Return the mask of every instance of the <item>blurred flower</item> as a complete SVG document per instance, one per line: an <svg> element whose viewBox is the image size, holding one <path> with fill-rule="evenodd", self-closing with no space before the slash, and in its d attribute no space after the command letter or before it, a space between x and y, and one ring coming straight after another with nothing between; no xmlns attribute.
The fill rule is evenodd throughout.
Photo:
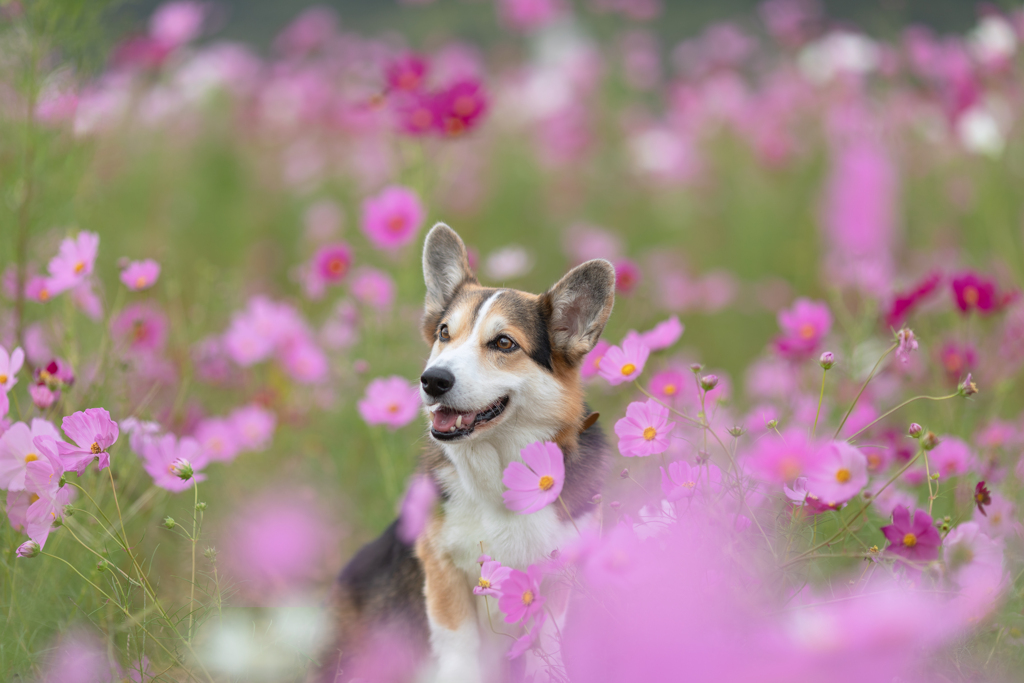
<svg viewBox="0 0 1024 683"><path fill-rule="evenodd" d="M649 385L649 391L664 402L672 404L677 404L682 395L691 384L691 379L681 372L674 370L666 370L652 376Z"/></svg>
<svg viewBox="0 0 1024 683"><path fill-rule="evenodd" d="M73 304L92 320L98 322L103 318L103 307L101 302L94 289L94 284L92 279L86 279L70 290L70 297Z"/></svg>
<svg viewBox="0 0 1024 683"><path fill-rule="evenodd" d="M825 505L831 506L849 501L865 487L868 481L867 460L863 453L857 448L844 441L832 441L819 451L812 465L807 470L807 490L822 501Z"/></svg>
<svg viewBox="0 0 1024 683"><path fill-rule="evenodd" d="M981 517L975 516L973 521L977 523L984 532L994 538L1010 538L1021 535L1021 525L1015 513L1015 507L1012 502L994 492L991 496L991 502L987 505L988 514Z"/></svg>
<svg viewBox="0 0 1024 683"><path fill-rule="evenodd" d="M990 492L986 487L984 481L979 481L976 485L974 495L975 504L978 510L983 516L988 516L984 508L992 503L992 500Z"/></svg>
<svg viewBox="0 0 1024 683"><path fill-rule="evenodd" d="M671 433L675 426L675 422L669 422L669 410L651 398L645 402L633 402L627 408L625 417L615 423L615 432L619 438L619 452L625 456L647 456L664 452L670 445Z"/></svg>
<svg viewBox="0 0 1024 683"><path fill-rule="evenodd" d="M99 237L96 233L81 231L73 238L67 238L62 241L58 255L49 261L48 268L50 278L47 288L49 290L47 298L73 288L79 284L92 273L99 245Z"/></svg>
<svg viewBox="0 0 1024 683"><path fill-rule="evenodd" d="M34 449L40 457L26 464L25 489L30 495L29 504L25 514L25 525L28 536L43 548L55 521L63 518L65 507L72 499L74 487L62 485L62 476L65 470L64 466L54 447L64 445L62 441L54 441L50 436L38 436L33 439Z"/></svg>
<svg viewBox="0 0 1024 683"><path fill-rule="evenodd" d="M897 347L895 355L903 364L908 364L910 352L918 349L918 343L912 330L908 328L904 327L897 332Z"/></svg>
<svg viewBox="0 0 1024 683"><path fill-rule="evenodd" d="M31 276L26 283L25 290L25 294L28 299L42 303L49 301L49 299L63 291L55 289L52 278L40 276Z"/></svg>
<svg viewBox="0 0 1024 683"><path fill-rule="evenodd" d="M517 245L511 245L490 253L485 261L485 272L491 280L501 281L518 278L529 273L532 267L532 258L525 248Z"/></svg>
<svg viewBox="0 0 1024 683"><path fill-rule="evenodd" d="M392 60L385 66L385 79L389 90L408 91L412 92L420 90L424 85L429 65L425 57L412 53L408 53Z"/></svg>
<svg viewBox="0 0 1024 683"><path fill-rule="evenodd" d="M673 502L683 498L689 498L693 496L700 476L700 469L692 467L684 461L676 461L669 464L667 474L664 468L659 468L661 473L661 485L662 491L668 501Z"/></svg>
<svg viewBox="0 0 1024 683"><path fill-rule="evenodd" d="M565 478L563 453L558 445L552 442L536 442L525 447L520 452L523 462L513 461L507 466L503 474L502 483L509 489L502 494L507 508L521 514L530 514L538 511L557 499L561 493Z"/></svg>
<svg viewBox="0 0 1024 683"><path fill-rule="evenodd" d="M164 3L155 10L150 20L149 29L151 36L161 43L172 47L176 47L192 41L200 35L207 8L203 3L184 0L178 1Z"/></svg>
<svg viewBox="0 0 1024 683"><path fill-rule="evenodd" d="M392 376L387 378L377 378L370 382L362 399L357 402L358 412L369 425L383 424L395 430L406 425L416 418L422 403L418 387L410 383L400 376Z"/></svg>
<svg viewBox="0 0 1024 683"><path fill-rule="evenodd" d="M682 336L685 328L679 320L678 316L673 315L668 319L657 324L653 329L639 334L640 341L652 351L656 351L668 348L674 345Z"/></svg>
<svg viewBox="0 0 1024 683"><path fill-rule="evenodd" d="M250 451L261 451L266 449L272 440L276 425L276 417L274 413L256 404L248 404L232 411L228 418L233 432L240 447Z"/></svg>
<svg viewBox="0 0 1024 683"><path fill-rule="evenodd" d="M918 305L938 290L943 278L940 272L932 272L911 287L909 291L902 293L895 293L886 316L886 324L893 328L901 325Z"/></svg>
<svg viewBox="0 0 1024 683"><path fill-rule="evenodd" d="M796 301L792 308L780 311L778 315L778 323L783 332L783 336L776 339L776 348L783 356L797 358L805 357L813 353L831 329L832 317L826 304L803 298Z"/></svg>
<svg viewBox="0 0 1024 683"><path fill-rule="evenodd" d="M274 40L274 47L277 52L288 58L294 59L303 57L314 51L324 47L337 33L337 20L334 10L323 6L312 6L300 13Z"/></svg>
<svg viewBox="0 0 1024 683"><path fill-rule="evenodd" d="M378 248L390 250L401 248L414 239L420 228L425 217L425 212L417 194L410 189L400 186L392 186L385 189L379 194L364 201L362 228L365 235Z"/></svg>
<svg viewBox="0 0 1024 683"><path fill-rule="evenodd" d="M982 313L989 313L997 309L999 302L995 282L990 279L981 276L973 272L966 272L953 277L951 282L956 304L960 311L966 314L976 310Z"/></svg>
<svg viewBox="0 0 1024 683"><path fill-rule="evenodd" d="M580 370L581 378L587 379L598 374L601 360L607 350L611 347L610 343L604 340L599 340L590 352L586 355L581 363Z"/></svg>
<svg viewBox="0 0 1024 683"><path fill-rule="evenodd" d="M642 373L650 351L637 337L627 337L623 342L622 347L612 346L606 349L599 363L599 373L613 386L634 380Z"/></svg>
<svg viewBox="0 0 1024 683"><path fill-rule="evenodd" d="M397 531L398 537L404 542L411 545L415 543L425 529L433 511L438 496L437 489L432 478L426 474L416 474L411 478L399 510L399 519Z"/></svg>
<svg viewBox="0 0 1024 683"><path fill-rule="evenodd" d="M623 248L622 241L618 236L611 232L602 228L579 223L570 226L563 232L563 248L574 264L578 264L597 258L615 261L620 258Z"/></svg>
<svg viewBox="0 0 1024 683"><path fill-rule="evenodd" d="M804 430L796 428L790 428L780 434L770 432L756 442L747 459L747 464L756 475L764 480L782 484L794 481L797 477L805 476L816 461L817 448L809 440Z"/></svg>
<svg viewBox="0 0 1024 683"><path fill-rule="evenodd" d="M28 540L21 544L16 550L16 557L21 558L35 558L40 552L40 548L39 544L32 540Z"/></svg>
<svg viewBox="0 0 1024 683"><path fill-rule="evenodd" d="M165 434L161 436L145 439L139 453L143 461L143 467L152 478L155 485L166 490L176 493L190 489L198 482L205 480L206 476L200 473L209 460L209 452L203 449L195 438L183 437L179 440L172 434Z"/></svg>
<svg viewBox="0 0 1024 683"><path fill-rule="evenodd" d="M394 281L387 273L370 267L361 267L354 272L351 279L350 290L353 296L362 303L380 312L386 312L392 307L397 293Z"/></svg>
<svg viewBox="0 0 1024 683"><path fill-rule="evenodd" d="M120 275L120 280L132 291L136 291L149 288L154 285L158 278L160 273L160 265L155 261L151 259L147 259L142 261L132 261L123 269Z"/></svg>
<svg viewBox="0 0 1024 683"><path fill-rule="evenodd" d="M30 427L23 422L15 422L0 435L0 489L15 491L24 490L28 463L40 460L41 457L33 442L36 437L45 436L55 440L60 440L60 436L56 429L48 420L33 417Z"/></svg>
<svg viewBox="0 0 1024 683"><path fill-rule="evenodd" d="M241 450L240 433L239 424L233 420L221 418L204 418L197 426L193 436L202 448L203 457L211 461L224 462L229 462L238 456Z"/></svg>
<svg viewBox="0 0 1024 683"><path fill-rule="evenodd" d="M29 387L29 393L34 405L41 410L46 410L56 401L58 396L55 392L51 390L45 385L34 385Z"/></svg>
<svg viewBox="0 0 1024 683"><path fill-rule="evenodd" d="M950 531L943 542L945 562L949 577L957 586L959 590L954 602L956 607L966 612L966 618L974 621L984 616L993 608L1001 590L1007 582L1004 572L1004 552L1002 543L987 536L975 522L963 522Z"/></svg>
<svg viewBox="0 0 1024 683"><path fill-rule="evenodd" d="M39 683L109 683L113 681L121 681L123 677L116 664L109 659L106 643L90 631L79 630L61 633L58 641L45 658Z"/></svg>
<svg viewBox="0 0 1024 683"><path fill-rule="evenodd" d="M512 572L511 568L502 566L500 562L488 560L483 562L481 569L481 575L476 586L472 589L474 594L499 598L501 595L501 588L503 581L507 579Z"/></svg>
<svg viewBox="0 0 1024 683"><path fill-rule="evenodd" d="M452 137L462 135L475 127L486 110L487 106L487 100L481 84L476 81L471 80L455 83L436 96L435 106L442 133L447 136Z"/></svg>
<svg viewBox="0 0 1024 683"><path fill-rule="evenodd" d="M641 277L641 272L638 266L633 261L626 259L621 259L615 262L616 282L616 292L625 295L630 294L635 288L639 282Z"/></svg>
<svg viewBox="0 0 1024 683"><path fill-rule="evenodd" d="M531 565L526 572L513 569L507 578L502 581L501 595L498 604L499 608L505 615L505 621L510 624L525 620L538 613L542 610L546 598L540 594L540 585L542 576L541 569L535 565Z"/></svg>
<svg viewBox="0 0 1024 683"><path fill-rule="evenodd" d="M925 562L938 558L938 548L942 540L937 530L932 524L932 517L922 510L917 510L912 514L905 506L897 506L892 513L893 523L880 528L890 544L887 550L906 559L917 562Z"/></svg>
<svg viewBox="0 0 1024 683"><path fill-rule="evenodd" d="M75 470L80 477L89 464L96 460L100 471L109 466L109 455L108 450L117 440L119 433L117 423L112 420L108 411L102 408L90 408L63 418L62 427L65 435L73 441L75 445L67 444L62 441L56 441L57 450L66 470Z"/></svg>
<svg viewBox="0 0 1024 683"><path fill-rule="evenodd" d="M352 252L349 246L343 242L339 242L322 246L313 257L313 273L325 283L330 284L336 284L342 280L350 269L352 261Z"/></svg>
<svg viewBox="0 0 1024 683"><path fill-rule="evenodd" d="M306 239L315 244L323 243L332 239L341 231L344 215L340 206L336 203L328 199L322 199L310 205L306 210L303 217Z"/></svg>
<svg viewBox="0 0 1024 683"><path fill-rule="evenodd" d="M119 343L126 344L129 353L142 355L162 352L166 342L168 327L167 319L163 312L149 303L140 302L127 305L111 322L111 333Z"/></svg>
<svg viewBox="0 0 1024 683"><path fill-rule="evenodd" d="M939 351L939 359L946 372L947 377L954 382L958 381L961 377L977 363L977 355L973 346L969 344L962 344L952 341L947 341Z"/></svg>
<svg viewBox="0 0 1024 683"><path fill-rule="evenodd" d="M498 0L497 4L499 15L503 23L511 28L523 31L533 31L551 24L561 16L564 10L562 0Z"/></svg>
<svg viewBox="0 0 1024 683"><path fill-rule="evenodd" d="M25 355L21 347L17 347L10 354L5 347L0 346L0 391L6 394L17 384L18 380L17 375L23 366Z"/></svg>
<svg viewBox="0 0 1024 683"><path fill-rule="evenodd" d="M787 498L793 503L803 508L807 514L816 515L833 510L838 509L841 503L826 504L819 498L808 490L808 477L798 477L794 480L792 488L787 485L783 485L783 490Z"/></svg>

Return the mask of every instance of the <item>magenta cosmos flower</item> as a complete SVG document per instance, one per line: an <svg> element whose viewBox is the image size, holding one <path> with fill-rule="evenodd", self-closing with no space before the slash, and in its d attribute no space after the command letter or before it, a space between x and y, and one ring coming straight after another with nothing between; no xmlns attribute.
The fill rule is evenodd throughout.
<svg viewBox="0 0 1024 683"><path fill-rule="evenodd" d="M778 323L783 333L776 341L776 347L784 357L801 358L813 354L821 342L831 329L832 317L827 305L822 302L816 302L805 298L797 300L791 308L780 311L778 315Z"/></svg>
<svg viewBox="0 0 1024 683"><path fill-rule="evenodd" d="M417 416L421 403L419 388L411 384L399 375L386 378L377 378L370 382L363 397L357 404L358 412L369 425L383 424L395 430L406 425Z"/></svg>
<svg viewBox="0 0 1024 683"><path fill-rule="evenodd" d="M670 435L676 424L669 421L669 410L654 400L650 399L645 402L633 402L627 407L626 416L616 422L614 430L619 437L619 450L625 457L636 456L642 457L665 452L670 444Z"/></svg>
<svg viewBox="0 0 1024 683"><path fill-rule="evenodd" d="M947 435L940 437L940 442L934 449L927 453L931 474L938 473L943 481L955 476L966 474L974 465L976 459L972 450L966 442L954 436Z"/></svg>
<svg viewBox="0 0 1024 683"><path fill-rule="evenodd" d="M868 483L868 465L866 456L857 448L844 441L832 441L824 446L816 455L813 463L808 469L806 486L808 492L828 506L834 506L848 501L858 494Z"/></svg>
<svg viewBox="0 0 1024 683"><path fill-rule="evenodd" d="M438 497L437 489L432 478L426 474L417 474L412 477L402 502L399 513L399 522L397 532L400 539L407 543L412 544L417 540L424 530L429 520Z"/></svg>
<svg viewBox="0 0 1024 683"><path fill-rule="evenodd" d="M601 360L604 355L611 344L604 340L599 340L592 350L584 357L580 367L580 374L582 379L588 379L598 374Z"/></svg>
<svg viewBox="0 0 1024 683"><path fill-rule="evenodd" d="M501 581L502 588L499 600L499 609L505 613L505 622L514 623L527 619L540 612L546 599L540 593L540 585L543 574L537 565L531 565L526 572L513 569L507 578Z"/></svg>
<svg viewBox="0 0 1024 683"><path fill-rule="evenodd" d="M349 271L353 260L351 248L343 241L322 246L313 257L313 271L316 277L321 281L328 284L335 284L341 281Z"/></svg>
<svg viewBox="0 0 1024 683"><path fill-rule="evenodd" d="M408 53L397 58L388 63L385 68L385 77L389 91L401 91L412 92L420 90L424 84L429 65L425 57L412 53Z"/></svg>
<svg viewBox="0 0 1024 683"><path fill-rule="evenodd" d="M938 548L942 542L939 533L933 525L931 516L922 510L916 510L912 515L907 507L900 505L895 508L892 514L893 523L880 529L891 544L886 550L912 561L924 562L938 558Z"/></svg>
<svg viewBox="0 0 1024 683"><path fill-rule="evenodd" d="M600 359L599 372L610 384L617 385L634 379L640 375L650 354L650 349L635 336L626 338L623 342L621 347L611 345Z"/></svg>
<svg viewBox="0 0 1024 683"><path fill-rule="evenodd" d="M184 437L179 440L172 434L166 434L158 437L143 439L141 446L141 455L145 469L153 479L155 485L166 490L177 493L192 488L196 482L205 480L205 475L198 473L210 461L196 438ZM185 479L180 478L176 467L183 458L191 467L193 474Z"/></svg>
<svg viewBox="0 0 1024 683"><path fill-rule="evenodd" d="M817 449L807 436L804 430L793 428L785 431L780 435L773 432L768 433L757 441L746 464L759 478L779 484L793 482L797 477L804 476L814 462Z"/></svg>
<svg viewBox="0 0 1024 683"><path fill-rule="evenodd" d="M464 134L476 126L487 109L487 98L482 86L477 80L465 80L453 84L443 91L437 94L435 108L440 121L441 131L445 136L454 137Z"/></svg>
<svg viewBox="0 0 1024 683"><path fill-rule="evenodd" d="M73 471L80 475L93 460L97 460L100 471L109 466L109 455L108 450L117 440L119 432L117 423L112 420L107 410L100 408L91 408L84 411L77 412L63 419L62 428L66 436L73 441L75 445L67 444L62 441L57 442L57 449L66 470Z"/></svg>
<svg viewBox="0 0 1024 683"><path fill-rule="evenodd" d="M89 276L93 271L99 243L99 236L95 233L82 231L73 238L65 238L61 243L58 254L48 264L49 277L48 296L53 296L77 286Z"/></svg>
<svg viewBox="0 0 1024 683"><path fill-rule="evenodd" d="M25 489L25 477L29 463L40 460L41 456L33 442L34 438L44 436L59 440L59 434L54 426L46 420L36 417L31 423L31 427L23 422L16 422L0 435L0 489L6 489L10 491L20 491Z"/></svg>
<svg viewBox="0 0 1024 683"><path fill-rule="evenodd" d="M139 291L153 286L157 280L159 276L161 268L158 262L150 259L139 261L132 261L121 271L120 278L121 282L131 291Z"/></svg>
<svg viewBox="0 0 1024 683"><path fill-rule="evenodd" d="M485 554L484 560L481 566L481 575L478 581L478 585L473 588L473 593L478 596L482 595L500 598L502 583L511 575L512 568L502 566L500 562L492 560Z"/></svg>
<svg viewBox="0 0 1024 683"><path fill-rule="evenodd" d="M166 342L168 329L167 317L158 309L146 303L136 303L126 306L121 312L111 323L111 331L113 335L130 353L143 355L162 352Z"/></svg>
<svg viewBox="0 0 1024 683"><path fill-rule="evenodd" d="M563 453L557 444L552 442L537 442L527 446L520 452L523 462L512 461L504 471L502 483L509 489L502 494L506 507L511 510L523 514L530 514L540 510L558 498L564 484L565 474Z"/></svg>
<svg viewBox="0 0 1024 683"><path fill-rule="evenodd" d="M616 292L625 295L630 294L640 282L641 276L640 268L633 261L626 259L621 259L614 264L616 275Z"/></svg>
<svg viewBox="0 0 1024 683"><path fill-rule="evenodd" d="M962 313L968 314L975 310L984 313L989 313L997 309L999 302L995 281L981 276L973 272L966 272L953 277L951 284L957 306Z"/></svg>
<svg viewBox="0 0 1024 683"><path fill-rule="evenodd" d="M19 346L9 353L5 347L0 346L0 392L6 393L12 389L18 382L17 375L20 371L23 365L25 353Z"/></svg>
<svg viewBox="0 0 1024 683"><path fill-rule="evenodd" d="M400 186L392 186L385 189L376 196L366 199L363 204L362 229L371 242L378 248L390 250L398 249L412 241L418 232L425 218L425 212L417 194L411 189Z"/></svg>

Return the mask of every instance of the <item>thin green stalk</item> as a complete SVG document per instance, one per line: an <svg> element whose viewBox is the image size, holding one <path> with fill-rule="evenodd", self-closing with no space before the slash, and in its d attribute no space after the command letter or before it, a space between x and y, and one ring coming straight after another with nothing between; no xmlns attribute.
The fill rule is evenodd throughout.
<svg viewBox="0 0 1024 683"><path fill-rule="evenodd" d="M196 562L195 555L197 539L198 534L197 529L198 518L201 513L198 509L198 480L193 476L194 490L193 531L191 539L191 570L190 593L190 604L187 642L192 642L195 607L194 593L195 589L195 572Z"/></svg>
<svg viewBox="0 0 1024 683"><path fill-rule="evenodd" d="M924 458L926 473L926 477L929 494L929 515L931 515L934 501L937 496L933 490L933 481L931 476L928 456L926 451L924 454Z"/></svg>
<svg viewBox="0 0 1024 683"><path fill-rule="evenodd" d="M821 385L815 420L812 429L812 439L815 437L817 425L823 400L824 391L826 382L827 370L823 369Z"/></svg>
<svg viewBox="0 0 1024 683"><path fill-rule="evenodd" d="M847 438L848 441L851 441L857 436L898 410L917 400L923 400L940 401L950 399L959 395L959 392L955 392L947 396L938 397L921 395L913 397L901 403L883 414Z"/></svg>
<svg viewBox="0 0 1024 683"><path fill-rule="evenodd" d="M833 436L833 440L837 439L842 429L859 400L860 397L868 384L874 376L881 364L898 346L898 344L892 344L878 360L865 380L846 413Z"/></svg>
<svg viewBox="0 0 1024 683"><path fill-rule="evenodd" d="M396 475L390 454L383 442L382 434L378 428L374 427L369 430L374 443L374 449L382 471L384 475L386 492L390 500L397 500L397 489Z"/></svg>

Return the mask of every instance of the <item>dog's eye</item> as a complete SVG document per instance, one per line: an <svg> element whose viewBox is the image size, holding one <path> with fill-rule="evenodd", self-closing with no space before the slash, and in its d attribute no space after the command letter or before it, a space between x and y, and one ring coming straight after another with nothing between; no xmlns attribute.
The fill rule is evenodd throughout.
<svg viewBox="0 0 1024 683"><path fill-rule="evenodd" d="M499 350L506 351L510 351L518 347L516 344L510 337L503 335L495 340L494 344Z"/></svg>
<svg viewBox="0 0 1024 683"><path fill-rule="evenodd" d="M443 341L447 341L450 339L450 335L447 324L442 324L439 329L438 333L439 339Z"/></svg>

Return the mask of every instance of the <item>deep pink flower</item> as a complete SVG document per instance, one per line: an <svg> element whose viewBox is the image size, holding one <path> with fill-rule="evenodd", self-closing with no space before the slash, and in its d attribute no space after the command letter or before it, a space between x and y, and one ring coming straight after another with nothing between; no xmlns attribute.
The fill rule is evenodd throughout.
<svg viewBox="0 0 1024 683"><path fill-rule="evenodd" d="M689 393L693 378L682 372L674 370L665 370L652 376L649 387L649 391L664 402L677 405L679 400L687 393Z"/></svg>
<svg viewBox="0 0 1024 683"><path fill-rule="evenodd" d="M661 472L661 485L662 491L668 501L673 502L685 498L692 497L696 489L700 475L700 469L692 467L684 461L676 461L669 464L668 474L664 468L659 468Z"/></svg>
<svg viewBox="0 0 1024 683"><path fill-rule="evenodd" d="M822 302L815 302L804 298L796 300L792 308L780 311L778 315L778 323L784 334L776 340L776 347L783 356L801 358L813 354L831 329L832 317L827 305Z"/></svg>
<svg viewBox="0 0 1024 683"><path fill-rule="evenodd" d="M422 92L412 92L391 98L391 108L396 118L397 127L400 131L413 136L422 136L436 133L441 127L441 119L438 98L433 94Z"/></svg>
<svg viewBox="0 0 1024 683"><path fill-rule="evenodd" d="M363 419L370 425L384 424L394 430L406 425L416 418L422 403L418 387L399 376L392 376L387 378L377 378L369 383L363 397L357 404L358 410Z"/></svg>
<svg viewBox="0 0 1024 683"><path fill-rule="evenodd" d="M478 596L482 595L500 598L502 583L511 575L512 568L502 566L500 562L489 560L485 560L481 567L481 575L476 586L473 589L473 593Z"/></svg>
<svg viewBox="0 0 1024 683"><path fill-rule="evenodd" d="M498 603L499 609L506 615L504 620L508 623L515 623L529 618L540 612L546 599L540 593L540 585L542 577L541 569L536 565L531 565L526 572L513 569L507 578L502 581L502 588Z"/></svg>
<svg viewBox="0 0 1024 683"><path fill-rule="evenodd" d="M977 355L974 347L969 344L960 344L950 340L939 349L939 359L943 366L949 379L955 382L976 366L977 361Z"/></svg>
<svg viewBox="0 0 1024 683"><path fill-rule="evenodd" d="M615 423L615 432L619 438L619 449L621 454L627 457L634 456L642 457L665 452L671 443L671 433L675 426L675 422L669 422L669 410L654 400L650 399L645 402L633 402L627 407L626 416Z"/></svg>
<svg viewBox="0 0 1024 683"><path fill-rule="evenodd" d="M587 581L595 587L606 588L614 586L630 586L643 579L644 573L642 547L640 540L632 526L625 523L619 523L596 544L583 560L583 568Z"/></svg>
<svg viewBox="0 0 1024 683"><path fill-rule="evenodd" d="M26 512L26 533L43 548L55 520L63 518L65 506L71 501L73 486L61 486L60 481L65 469L53 445L60 446L64 442L56 442L48 436L38 436L33 439L33 448L42 457L28 463L26 467L25 489L30 495L30 504Z"/></svg>
<svg viewBox="0 0 1024 683"><path fill-rule="evenodd" d="M229 462L237 457L242 449L239 425L232 420L217 417L203 419L197 426L193 435L200 445L205 458L210 461Z"/></svg>
<svg viewBox="0 0 1024 683"><path fill-rule="evenodd" d="M67 444L62 441L56 443L58 452L66 470L75 471L81 476L87 466L96 459L100 470L109 466L109 455L108 450L117 440L119 434L117 423L112 420L107 410L100 408L91 408L65 417L62 422L62 428L66 436L72 440L75 445Z"/></svg>
<svg viewBox="0 0 1024 683"><path fill-rule="evenodd" d="M426 474L417 474L412 477L400 507L397 533L400 539L407 543L412 544L417 540L426 527L438 498L437 489L432 478Z"/></svg>
<svg viewBox="0 0 1024 683"><path fill-rule="evenodd" d="M251 404L237 408L232 411L228 418L241 448L251 451L261 451L266 449L272 440L276 425L276 417L274 413L256 404Z"/></svg>
<svg viewBox="0 0 1024 683"><path fill-rule="evenodd" d="M179 440L172 434L165 434L158 437L153 437L143 440L140 454L145 469L153 479L156 486L175 493L187 490L207 477L199 472L205 467L209 460L208 454L194 438L184 437ZM183 480L174 470L174 465L181 459L188 460L194 475Z"/></svg>
<svg viewBox="0 0 1024 683"><path fill-rule="evenodd" d="M938 473L943 481L955 476L963 475L972 469L976 461L973 451L967 443L957 437L946 435L941 437L938 445L926 454L929 462L929 468L932 474Z"/></svg>
<svg viewBox="0 0 1024 683"><path fill-rule="evenodd" d="M922 510L917 510L912 514L905 506L897 506L893 512L893 523L882 527L881 530L890 544L888 551L915 562L925 562L938 558L938 548L942 541L937 529L933 526L931 516Z"/></svg>
<svg viewBox="0 0 1024 683"><path fill-rule="evenodd" d="M933 272L911 287L909 291L895 294L886 316L887 325L894 328L900 326L919 304L926 299L933 293L937 291L942 280L941 273Z"/></svg>
<svg viewBox="0 0 1024 683"><path fill-rule="evenodd" d="M174 2L167 2L158 7L150 19L149 30L151 36L161 43L172 47L176 47L192 41L201 33L208 6L203 3L187 0L179 0Z"/></svg>
<svg viewBox="0 0 1024 683"><path fill-rule="evenodd" d="M652 351L656 351L668 348L674 345L681 337L685 329L683 325L679 320L678 316L673 315L668 319L656 325L653 329L639 334L640 341Z"/></svg>
<svg viewBox="0 0 1024 683"><path fill-rule="evenodd" d="M42 457L32 442L35 437L46 436L56 441L60 439L59 433L49 421L39 418L34 418L31 423L31 427L23 422L16 422L0 435L0 488L12 491L25 490L25 478L28 464L38 460Z"/></svg>
<svg viewBox="0 0 1024 683"><path fill-rule="evenodd" d="M6 347L0 346L0 392L6 393L12 389L18 382L17 375L22 368L25 356L24 351L19 347L15 348L9 355Z"/></svg>
<svg viewBox="0 0 1024 683"><path fill-rule="evenodd" d="M159 263L151 259L146 259L141 261L132 261L123 269L120 275L120 280L129 290L134 291L146 289L154 285L159 276L161 268Z"/></svg>
<svg viewBox="0 0 1024 683"><path fill-rule="evenodd" d="M389 91L406 91L411 92L420 90L424 85L429 65L425 57L412 53L408 53L390 61L385 68L385 78Z"/></svg>
<svg viewBox="0 0 1024 683"><path fill-rule="evenodd" d="M387 312L392 306L396 296L396 287L392 278L385 272L369 267L361 267L354 272L351 279L350 290L353 296L362 303L378 311Z"/></svg>
<svg viewBox="0 0 1024 683"><path fill-rule="evenodd" d="M130 353L143 355L162 352L166 343L168 328L167 318L159 309L147 303L141 302L127 305L111 323L111 333Z"/></svg>
<svg viewBox="0 0 1024 683"><path fill-rule="evenodd" d="M99 243L99 236L95 233L82 231L73 238L67 238L62 241L58 254L48 263L48 269L50 276L48 296L53 296L76 286L88 277L93 271Z"/></svg>
<svg viewBox="0 0 1024 683"><path fill-rule="evenodd" d="M565 473L563 453L557 444L552 442L536 442L525 447L520 452L523 462L513 461L506 468L503 474L502 483L509 489L502 494L507 509L524 514L529 514L539 511L558 498L564 485Z"/></svg>
<svg viewBox="0 0 1024 683"><path fill-rule="evenodd" d="M748 465L757 476L767 481L783 484L794 481L798 477L805 475L814 462L817 449L809 440L804 430L795 428L790 428L780 434L770 432L756 442L747 461Z"/></svg>
<svg viewBox="0 0 1024 683"><path fill-rule="evenodd" d="M341 281L349 271L352 263L352 251L348 244L341 242L323 245L313 257L313 273L323 282L329 284L335 284Z"/></svg>
<svg viewBox="0 0 1024 683"><path fill-rule="evenodd" d="M792 488L787 485L783 485L783 490L788 499L797 506L802 506L807 513L811 515L821 514L838 508L839 504L829 505L822 502L819 498L808 491L808 482L807 477L798 477L794 480Z"/></svg>
<svg viewBox="0 0 1024 683"><path fill-rule="evenodd" d="M868 483L867 459L859 449L844 441L832 441L824 446L816 455L813 463L807 470L807 490L828 506L838 505L851 499L859 493Z"/></svg>
<svg viewBox="0 0 1024 683"><path fill-rule="evenodd" d="M967 314L975 310L984 313L991 313L999 307L1000 301L995 282L974 272L966 272L955 276L951 279L951 284L957 306L962 313Z"/></svg>
<svg viewBox="0 0 1024 683"><path fill-rule="evenodd" d="M616 282L616 292L620 294L627 295L631 293L639 283L641 278L641 272L639 266L629 259L621 259L615 262Z"/></svg>
<svg viewBox="0 0 1024 683"><path fill-rule="evenodd" d="M627 337L623 342L622 347L610 346L600 359L599 372L608 382L614 386L634 379L640 375L651 351L636 337Z"/></svg>
<svg viewBox="0 0 1024 683"><path fill-rule="evenodd" d="M374 246L382 249L395 250L411 242L416 236L425 218L425 212L418 196L413 190L400 186L390 186L375 196L367 199L363 202L362 230Z"/></svg>
<svg viewBox="0 0 1024 683"><path fill-rule="evenodd" d="M607 349L611 347L610 343L604 340L599 340L592 350L584 357L580 367L580 374L582 379L588 379L598 374L601 360Z"/></svg>
<svg viewBox="0 0 1024 683"><path fill-rule="evenodd" d="M451 137L456 137L472 130L478 123L487 108L487 100L481 84L474 80L466 80L455 83L437 95L436 108L442 134Z"/></svg>

